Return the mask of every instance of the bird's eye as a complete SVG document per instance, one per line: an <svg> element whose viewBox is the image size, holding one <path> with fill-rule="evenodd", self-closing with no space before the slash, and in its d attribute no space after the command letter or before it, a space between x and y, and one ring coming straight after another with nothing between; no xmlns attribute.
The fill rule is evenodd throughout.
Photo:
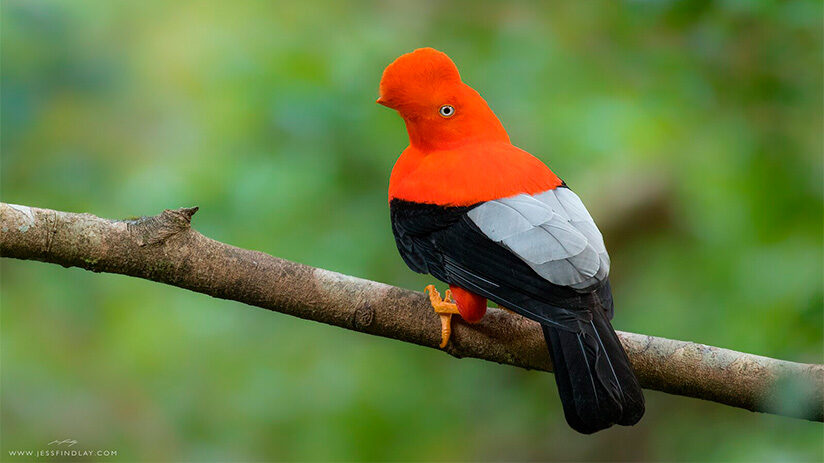
<svg viewBox="0 0 824 463"><path fill-rule="evenodd" d="M449 105L442 105L439 110L439 114L443 117L447 118L452 117L455 113L455 109L453 106Z"/></svg>

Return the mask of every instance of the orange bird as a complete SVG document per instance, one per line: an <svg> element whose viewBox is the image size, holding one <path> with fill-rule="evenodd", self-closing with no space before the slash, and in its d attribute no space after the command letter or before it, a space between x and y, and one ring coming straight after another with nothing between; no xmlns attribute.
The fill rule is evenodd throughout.
<svg viewBox="0 0 824 463"><path fill-rule="evenodd" d="M413 271L427 273L450 285L443 300L433 285L427 286L433 308L442 318L442 349L449 342L451 315L458 314L470 324L479 321L487 310L487 299L541 324L554 366L556 381L567 423L578 432L592 433L616 424L633 426L644 414L644 395L612 326L613 300L608 277L610 262L601 234L579 197L540 160L511 144L508 134L485 100L462 80L455 65L447 55L428 47L400 56L386 68L381 79L378 103L398 111L405 122L410 142L394 166L388 186L392 229L402 258Z"/></svg>

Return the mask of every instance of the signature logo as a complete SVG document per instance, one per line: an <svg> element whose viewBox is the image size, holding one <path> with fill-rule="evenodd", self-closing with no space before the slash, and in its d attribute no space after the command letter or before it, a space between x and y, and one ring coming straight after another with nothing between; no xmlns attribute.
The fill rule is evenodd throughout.
<svg viewBox="0 0 824 463"><path fill-rule="evenodd" d="M78 443L76 440L72 439L66 439L62 440L55 440L48 443L49 446L53 445L64 446L62 445L69 447L76 445Z"/></svg>
<svg viewBox="0 0 824 463"><path fill-rule="evenodd" d="M44 457L48 458L57 457L77 457L81 458L85 461L94 456L101 457L118 457L118 450L114 449L91 449L75 448L79 441L69 438L60 440L56 439L48 443L49 448L33 449L23 449L9 450L8 455L14 457L30 457L39 458ZM70 461L64 458L64 461Z"/></svg>

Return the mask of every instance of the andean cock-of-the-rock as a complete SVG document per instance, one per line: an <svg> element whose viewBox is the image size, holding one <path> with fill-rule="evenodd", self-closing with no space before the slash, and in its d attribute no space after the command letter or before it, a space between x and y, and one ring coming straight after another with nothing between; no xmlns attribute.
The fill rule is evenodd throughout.
<svg viewBox="0 0 824 463"><path fill-rule="evenodd" d="M413 271L429 274L450 286L443 299L432 284L426 288L434 309L442 318L442 348L449 342L451 317L458 313L466 322L476 322L484 316L488 301L541 323L555 371L556 381L566 420L573 429L587 434L616 425L634 425L644 414L644 395L612 325L613 302L609 278L610 261L601 233L579 197L540 160L512 144L504 127L481 96L462 81L456 66L446 54L427 47L400 56L386 68L381 79L378 103L396 110L405 121L410 143L397 160L389 181L389 203L392 229L402 258Z"/></svg>

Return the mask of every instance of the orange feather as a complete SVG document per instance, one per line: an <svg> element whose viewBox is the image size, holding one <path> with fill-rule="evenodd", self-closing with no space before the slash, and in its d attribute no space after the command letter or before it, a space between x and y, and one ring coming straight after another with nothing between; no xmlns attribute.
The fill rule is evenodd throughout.
<svg viewBox="0 0 824 463"><path fill-rule="evenodd" d="M411 143L395 164L390 180L389 197L416 202L456 206L467 205L522 193L534 194L560 186L562 181L542 162L528 153L512 145L503 126L482 97L473 89L461 81L457 68L446 54L430 48L423 48L401 56L385 69L381 82L379 103L398 111L405 122ZM454 107L454 113L448 117L441 115L440 110L445 104Z"/></svg>
<svg viewBox="0 0 824 463"><path fill-rule="evenodd" d="M459 313L464 320L469 323L476 323L482 319L487 310L487 302L486 298L477 295L454 285L450 285L450 289L453 297L458 308Z"/></svg>

